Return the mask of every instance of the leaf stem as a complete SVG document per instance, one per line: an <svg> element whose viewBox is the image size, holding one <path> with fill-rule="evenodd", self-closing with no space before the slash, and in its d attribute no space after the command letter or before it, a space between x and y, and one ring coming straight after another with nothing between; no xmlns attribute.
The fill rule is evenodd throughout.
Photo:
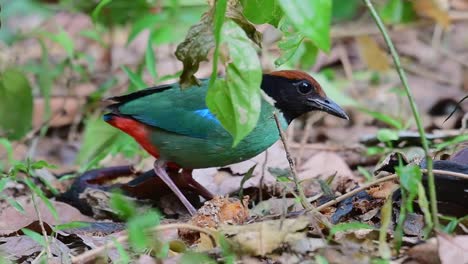
<svg viewBox="0 0 468 264"><path fill-rule="evenodd" d="M389 49L397 71L404 88L405 92L410 104L413 114L421 139L422 146L424 150L427 166L429 188L429 192L431 207L433 221L436 229L440 228L438 217L437 201L434 175L432 170L433 166L433 162L429 152L429 146L421 119L415 102L410 90L406 75L403 69L397 52L381 19L370 0L363 0L369 10L387 45Z"/></svg>

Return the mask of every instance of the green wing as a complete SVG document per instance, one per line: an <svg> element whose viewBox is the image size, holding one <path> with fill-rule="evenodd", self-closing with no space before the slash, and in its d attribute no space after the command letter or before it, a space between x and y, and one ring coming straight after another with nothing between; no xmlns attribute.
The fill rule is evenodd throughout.
<svg viewBox="0 0 468 264"><path fill-rule="evenodd" d="M119 101L119 103L110 107L118 110L120 114L131 117L145 124L171 132L192 137L201 138L208 138L214 136L229 136L228 132L222 127L219 121L208 109L205 103L205 99L208 85L208 80L202 80L202 85L199 87L192 87L181 90L178 85L162 86L147 89L131 94L113 99Z"/></svg>

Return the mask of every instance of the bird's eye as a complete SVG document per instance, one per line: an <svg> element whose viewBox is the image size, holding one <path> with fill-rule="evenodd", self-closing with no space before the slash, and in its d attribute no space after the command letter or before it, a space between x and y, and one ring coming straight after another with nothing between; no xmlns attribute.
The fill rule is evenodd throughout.
<svg viewBox="0 0 468 264"><path fill-rule="evenodd" d="M311 84L307 82L303 82L299 83L297 87L297 91L302 94L307 94L311 92L313 88Z"/></svg>

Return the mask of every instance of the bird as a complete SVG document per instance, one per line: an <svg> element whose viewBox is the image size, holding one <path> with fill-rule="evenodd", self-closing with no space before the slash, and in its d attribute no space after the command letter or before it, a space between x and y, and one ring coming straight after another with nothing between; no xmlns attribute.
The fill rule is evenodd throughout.
<svg viewBox="0 0 468 264"><path fill-rule="evenodd" d="M296 70L280 70L262 74L261 88L262 100L260 107L260 115L256 127L233 148L233 137L222 125L215 115L208 108L205 101L210 79L200 79L200 85L181 90L180 84L176 83L151 87L128 94L108 98L112 103L107 108L109 112L103 115L104 121L130 135L151 155L155 158L154 171L175 194L187 209L192 216L197 211L174 183L168 172L180 171L179 175L186 184L200 190L204 197L210 197L206 189L192 178L192 173L194 169L225 166L247 160L261 153L279 140L278 128L274 116L276 112L280 125L284 130L295 118L312 111L322 111L337 117L349 120L348 116L340 106L327 97L321 86L315 79L305 72Z"/></svg>

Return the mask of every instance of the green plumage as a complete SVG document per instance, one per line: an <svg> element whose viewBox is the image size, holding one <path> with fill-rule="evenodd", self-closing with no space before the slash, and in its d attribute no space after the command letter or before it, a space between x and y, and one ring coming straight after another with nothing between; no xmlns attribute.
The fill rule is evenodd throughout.
<svg viewBox="0 0 468 264"><path fill-rule="evenodd" d="M131 98L120 97L121 102L114 107L121 116L128 116L151 127L149 139L154 146L159 150L160 156L164 160L174 162L184 168L202 168L222 166L242 161L253 157L262 152L278 140L279 136L273 114L275 107L263 100L262 101L260 117L256 128L234 148L232 148L233 139L231 135L223 128L219 122L207 109L205 99L209 80L203 80L201 86L182 90L175 84L169 89L154 89L154 92L147 93ZM281 117L282 126L287 128L287 121Z"/></svg>

